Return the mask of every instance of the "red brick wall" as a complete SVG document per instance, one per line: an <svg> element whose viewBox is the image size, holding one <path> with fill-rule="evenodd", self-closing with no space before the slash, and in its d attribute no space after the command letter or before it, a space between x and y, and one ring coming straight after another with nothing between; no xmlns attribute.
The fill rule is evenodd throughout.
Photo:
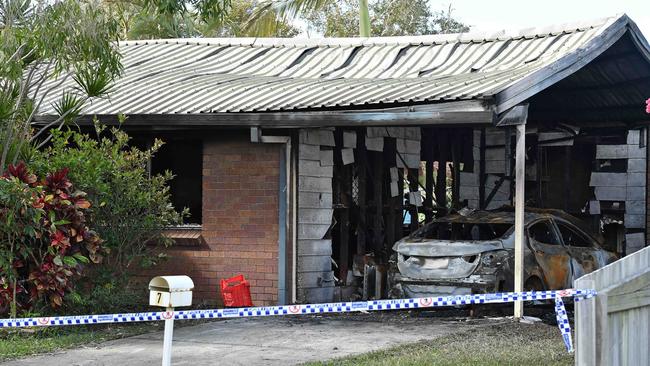
<svg viewBox="0 0 650 366"><path fill-rule="evenodd" d="M203 148L203 183L202 234L210 249L203 250L171 249L165 251L171 258L155 268L147 271L147 275L176 274L187 274L195 282L194 303L221 304L218 288L220 280L241 273L251 283L251 294L254 305L268 305L277 304L278 284L278 204L280 149L278 145L251 143L242 137L215 138L205 138Z"/></svg>

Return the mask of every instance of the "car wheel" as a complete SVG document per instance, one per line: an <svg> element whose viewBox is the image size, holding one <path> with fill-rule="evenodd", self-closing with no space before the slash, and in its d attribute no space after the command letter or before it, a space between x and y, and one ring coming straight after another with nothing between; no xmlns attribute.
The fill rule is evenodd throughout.
<svg viewBox="0 0 650 366"><path fill-rule="evenodd" d="M524 286L524 290L527 291L544 291L544 286L542 280L537 277L531 277L525 282Z"/></svg>

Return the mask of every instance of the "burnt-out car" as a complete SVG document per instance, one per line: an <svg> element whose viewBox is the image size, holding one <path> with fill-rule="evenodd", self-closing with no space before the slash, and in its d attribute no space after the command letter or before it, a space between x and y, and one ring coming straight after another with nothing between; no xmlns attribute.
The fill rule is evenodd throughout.
<svg viewBox="0 0 650 366"><path fill-rule="evenodd" d="M512 291L514 286L514 211L499 211L475 211L464 215L454 214L435 220L397 242L393 248L395 254L392 259L389 279L392 297L421 297L507 291ZM576 279L617 259L615 254L602 249L602 238L590 233L578 219L558 210L537 210L533 212L527 209L525 216L525 232L526 242L524 256L525 271L524 286L525 290L547 290L569 288Z"/></svg>

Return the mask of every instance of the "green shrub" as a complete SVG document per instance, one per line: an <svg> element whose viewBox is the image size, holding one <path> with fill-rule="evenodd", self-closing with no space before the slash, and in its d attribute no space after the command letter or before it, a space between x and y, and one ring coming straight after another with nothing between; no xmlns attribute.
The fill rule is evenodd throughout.
<svg viewBox="0 0 650 366"><path fill-rule="evenodd" d="M128 275L144 267L154 264L160 259L159 255L154 255L155 244L169 245L169 240L162 235L164 228L182 223L183 212L177 212L171 204L168 182L173 177L170 172L160 175L149 175L148 165L151 158L162 145L162 141L156 140L151 148L144 150L129 146L129 136L118 128L108 128L95 122L95 136L70 130L64 131L53 131L52 145L38 154L36 165L41 170L49 170L67 166L70 170L70 175L80 189L84 190L95 204L88 214L88 220L103 239L105 247L110 249L103 266L97 271L107 271L111 278L128 279ZM99 274L99 278L107 277Z"/></svg>
<svg viewBox="0 0 650 366"><path fill-rule="evenodd" d="M82 314L115 313L140 312L145 308L148 303L149 290L144 286L133 286L124 278L107 278L104 276L101 278L91 278L87 277L83 279L79 287L85 289L72 293L66 297L64 308L66 314Z"/></svg>
<svg viewBox="0 0 650 366"><path fill-rule="evenodd" d="M75 190L65 168L49 174L41 181L24 166L22 162L18 166L9 165L8 169L0 179L0 314L10 313L14 318L18 311L37 310L48 308L57 308L63 305L64 297L74 290L74 280L89 263L100 263L104 252L99 237L86 224L85 213L91 205L83 192Z"/></svg>

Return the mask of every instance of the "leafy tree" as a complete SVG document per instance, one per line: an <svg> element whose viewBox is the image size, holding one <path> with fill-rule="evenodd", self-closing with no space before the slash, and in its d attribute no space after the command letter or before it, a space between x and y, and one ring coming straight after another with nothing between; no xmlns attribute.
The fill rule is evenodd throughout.
<svg viewBox="0 0 650 366"><path fill-rule="evenodd" d="M253 0L243 0L213 1L217 6L209 12L198 10L193 6L193 2L181 1L170 1L173 6L165 6L169 2L161 1L105 0L101 3L109 14L119 21L120 31L120 38L124 40L129 39L181 38L188 37L234 37L257 36L255 30L247 26L257 2ZM292 37L298 34L300 30L285 21L279 21L272 35L279 37Z"/></svg>
<svg viewBox="0 0 650 366"><path fill-rule="evenodd" d="M451 4L447 10L433 11L429 0L382 0L374 3L371 8L373 16L371 22L373 35L382 36L419 35L445 33L456 33L469 31L469 27L452 18L452 9Z"/></svg>
<svg viewBox="0 0 650 366"><path fill-rule="evenodd" d="M199 15L195 10L189 10L186 2L178 1L170 1L170 6L167 1L121 0L103 0L101 4L105 12L118 21L119 29L119 36L120 40L135 39L155 39L193 37L199 35L196 26Z"/></svg>
<svg viewBox="0 0 650 366"><path fill-rule="evenodd" d="M198 22L221 21L229 11L232 0L103 0L102 5L114 16L118 18L121 29L120 36L124 39L131 35L138 39L143 38L168 38L187 37L197 35L197 31L193 28Z"/></svg>
<svg viewBox="0 0 650 366"><path fill-rule="evenodd" d="M227 37L260 36L291 37L298 35L301 31L292 24L293 20L301 17L307 20L312 29L327 36L353 36L361 34L370 35L408 35L442 33L465 31L468 28L451 17L451 7L446 11L432 11L428 0L374 0L369 5L367 0L267 0L263 1L249 0L195 0L191 1L177 0L102 0L103 6L120 25L120 39L182 38L187 37ZM367 22L360 21L368 18Z"/></svg>
<svg viewBox="0 0 650 366"><path fill-rule="evenodd" d="M464 32L470 30L467 26L452 17L452 8L450 7L445 11L433 11L429 0L376 0L369 5L371 32L372 36L387 36L416 35ZM344 37L355 36L359 27L359 0L342 0L329 3L321 9L313 11L306 16L310 27L316 31L328 37Z"/></svg>
<svg viewBox="0 0 650 366"><path fill-rule="evenodd" d="M258 35L269 35L276 31L277 25L290 19L301 17L307 19L310 26L318 32L326 36L333 36L346 37L359 35L364 36L418 35L423 34L448 33L468 31L468 27L458 21L453 19L451 15L451 6L445 11L432 11L430 2L426 0L376 0L369 3L367 0L282 0L278 1L262 1L257 4L247 26L255 30Z"/></svg>
<svg viewBox="0 0 650 366"><path fill-rule="evenodd" d="M0 0L0 171L4 170L8 162L16 163L22 156L28 153L33 142L40 141L39 146L45 144L49 138L45 132L52 128L60 128L65 124L73 121L90 97L102 97L109 91L112 81L121 72L120 56L113 42L117 37L117 23L106 17L102 11L92 3L64 0L58 1ZM32 130L32 121L45 99L58 86L66 79L74 80L74 86L63 91L54 104L57 115L47 126L36 131Z"/></svg>
<svg viewBox="0 0 650 366"><path fill-rule="evenodd" d="M323 8L309 12L305 17L307 21L309 29L328 37L342 37L357 36L359 33L359 0L343 0L338 2L333 2L326 4Z"/></svg>

